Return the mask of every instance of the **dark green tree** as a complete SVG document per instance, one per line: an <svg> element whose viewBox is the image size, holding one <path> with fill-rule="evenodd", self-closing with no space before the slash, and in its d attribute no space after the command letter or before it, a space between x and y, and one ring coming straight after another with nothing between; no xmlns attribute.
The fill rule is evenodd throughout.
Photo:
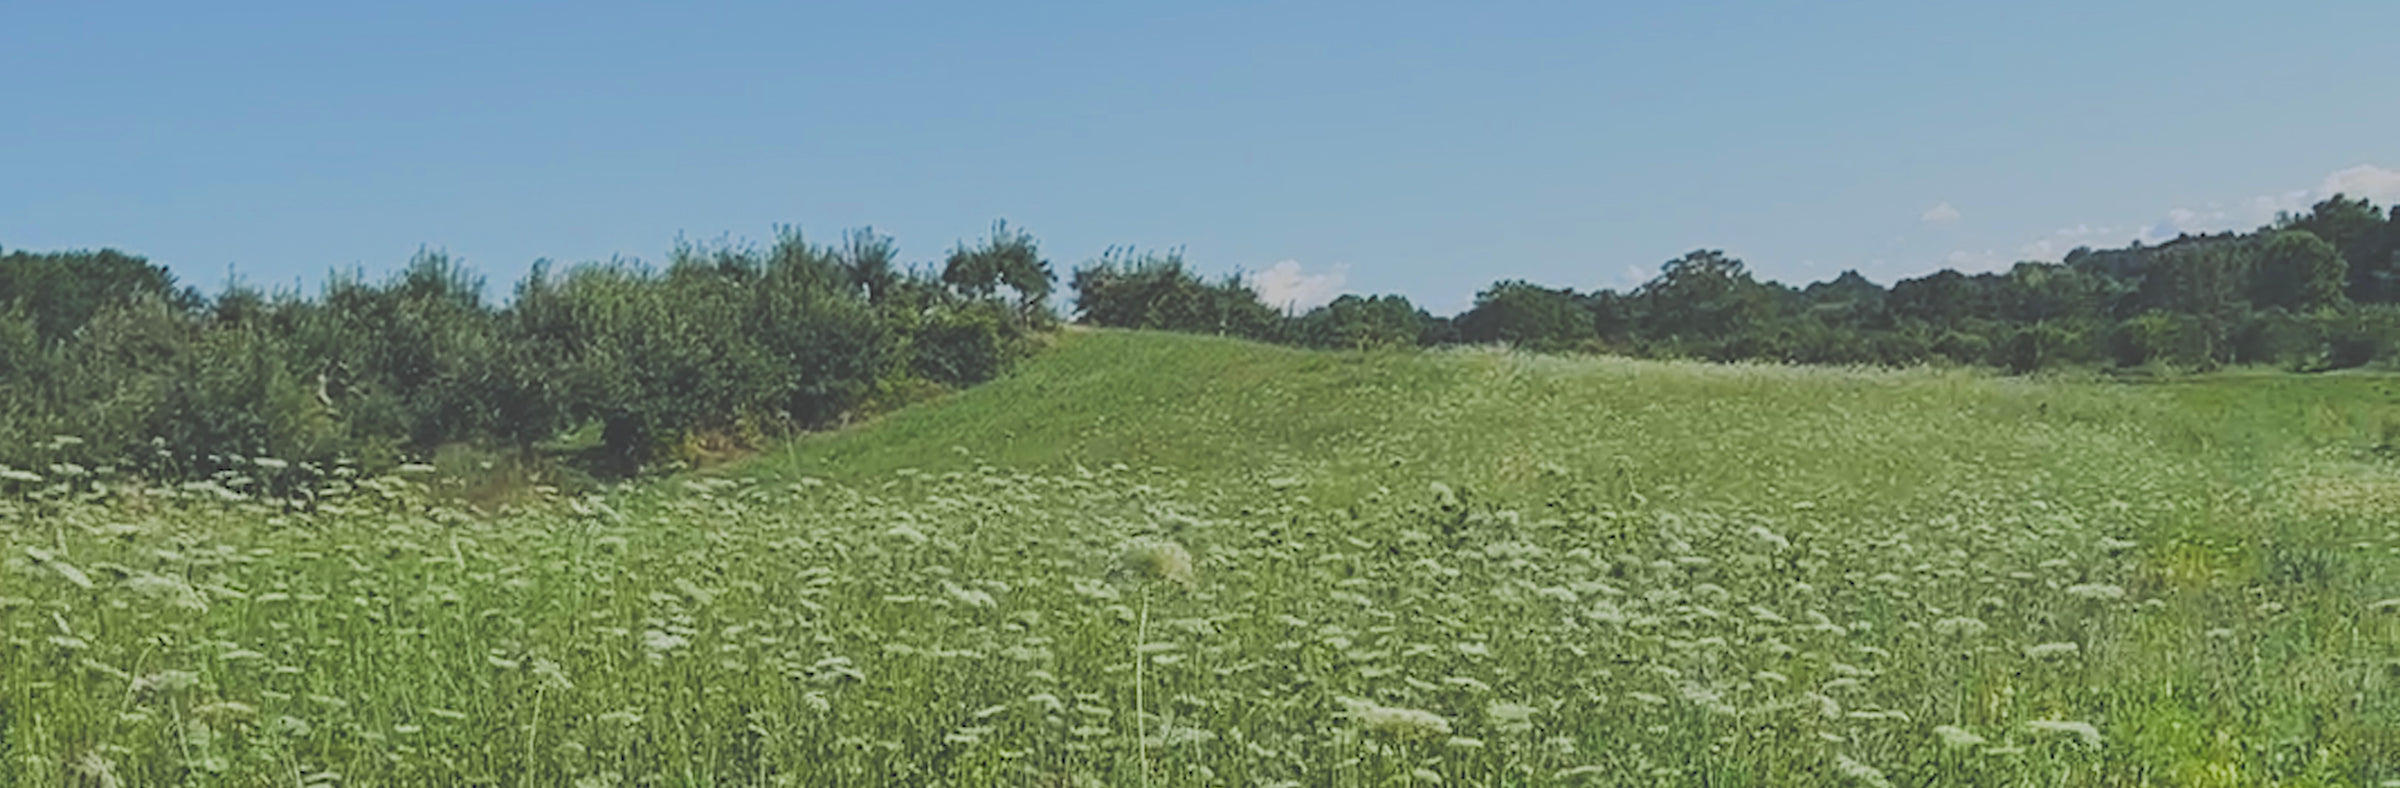
<svg viewBox="0 0 2400 788"><path fill-rule="evenodd" d="M1519 280L1498 282L1477 295L1474 305L1456 320L1462 340L1474 343L1501 342L1520 347L1539 350L1563 349L1598 337L1592 314L1584 308L1573 290L1547 288Z"/></svg>
<svg viewBox="0 0 2400 788"><path fill-rule="evenodd" d="M2275 232L2267 237L2258 253L2251 298L2260 307L2277 307L2296 312L2307 312L2339 306L2346 301L2345 286L2348 281L2348 263L2337 248L2308 230L2294 229Z"/></svg>

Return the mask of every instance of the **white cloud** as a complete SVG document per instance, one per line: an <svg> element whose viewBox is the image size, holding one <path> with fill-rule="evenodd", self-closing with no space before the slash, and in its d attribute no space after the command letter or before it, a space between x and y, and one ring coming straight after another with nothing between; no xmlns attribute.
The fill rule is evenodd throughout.
<svg viewBox="0 0 2400 788"><path fill-rule="evenodd" d="M2329 174L2320 185L2315 196L2320 200L2338 193L2353 198L2363 197L2383 206L2400 203L2400 171L2369 165L2359 165Z"/></svg>
<svg viewBox="0 0 2400 788"><path fill-rule="evenodd" d="M1953 251L1945 257L1946 267L1966 273L1986 272L2003 270L2019 258L2000 253L1996 250L1987 249L1981 251L1959 250Z"/></svg>
<svg viewBox="0 0 2400 788"><path fill-rule="evenodd" d="M1627 264L1621 272L1618 284L1625 289L1629 290L1647 282L1652 276L1651 270L1635 264Z"/></svg>
<svg viewBox="0 0 2400 788"><path fill-rule="evenodd" d="M1957 222L1962 218L1962 214L1948 202L1944 201L1926 210L1921 217L1922 222L1930 224L1944 225Z"/></svg>
<svg viewBox="0 0 2400 788"><path fill-rule="evenodd" d="M1344 293L1349 264L1338 262L1322 273L1309 274L1296 260L1284 260L1250 276L1248 282L1265 303L1277 309L1304 310L1325 304Z"/></svg>
<svg viewBox="0 0 2400 788"><path fill-rule="evenodd" d="M2179 207L2165 211L2160 218L2130 228L2080 225L2059 230L2021 245L2018 249L2019 259L2057 261L2076 246L2113 247L2136 241L2153 246L2186 234L2200 235L2229 231L2247 231L2273 222L2280 213L2307 213L2313 205L2338 193L2354 198L2363 197L2385 206L2400 202L2400 171L2373 165L2359 165L2325 175L2317 187L2260 195L2230 204L2213 202L2199 208Z"/></svg>

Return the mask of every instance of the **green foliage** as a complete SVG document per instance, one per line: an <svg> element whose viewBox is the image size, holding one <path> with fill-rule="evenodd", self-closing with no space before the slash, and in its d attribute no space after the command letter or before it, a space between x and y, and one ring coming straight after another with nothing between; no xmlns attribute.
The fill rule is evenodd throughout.
<svg viewBox="0 0 2400 788"><path fill-rule="evenodd" d="M2018 374L2088 364L2096 357L2090 332L2083 326L2059 322L2042 322L2015 328L1997 349L2001 366Z"/></svg>
<svg viewBox="0 0 2400 788"><path fill-rule="evenodd" d="M1031 315L1046 304L1056 278L1050 264L1040 256L1037 243L1028 233L1008 228L1005 222L996 222L991 235L980 245L972 248L961 245L951 251L942 273L942 280L964 295L971 297L991 296L1002 285L1016 293L1020 309Z"/></svg>
<svg viewBox="0 0 2400 788"><path fill-rule="evenodd" d="M743 448L794 431L838 423L873 392L968 386L995 377L1022 351L1029 331L1046 321L1047 270L1028 235L1000 224L985 247L962 251L1020 298L1011 306L991 288L958 288L896 269L891 239L860 229L838 251L809 244L796 229L780 228L771 248L678 242L663 270L623 260L566 267L539 262L503 308L485 301L483 280L442 252L425 249L383 282L337 272L314 299L233 285L207 305L190 304L158 267L112 252L0 257L10 305L0 316L0 465L41 459L30 446L53 435L74 435L85 458L164 479L210 477L252 456L322 468L347 460L382 469L459 444L481 444L520 459L578 433L598 436L595 468L621 474L723 443ZM71 323L50 337L43 321Z"/></svg>
<svg viewBox="0 0 2400 788"><path fill-rule="evenodd" d="M2294 371L2309 371L2325 363L2327 353L2326 331L2330 322L2324 314L2298 314L2272 307L2252 314L2236 334L2235 359L2241 363L2267 365Z"/></svg>
<svg viewBox="0 0 2400 788"><path fill-rule="evenodd" d="M935 311L916 330L910 363L912 372L922 379L950 386L963 386L995 377L1008 360L1003 337L1004 316L989 307L968 307Z"/></svg>
<svg viewBox="0 0 2400 788"><path fill-rule="evenodd" d="M1070 285L1075 292L1075 308L1082 321L1096 326L1161 330L1222 335L1272 341L1286 338L1286 318L1264 302L1239 276L1229 276L1214 282L1205 281L1186 266L1179 252L1156 253L1114 248L1074 272Z"/></svg>
<svg viewBox="0 0 2400 788"><path fill-rule="evenodd" d="M1535 350L1560 350L1598 337L1592 315L1581 306L1572 290L1555 290L1519 280L1501 281L1478 294L1474 306L1456 320L1461 339L1470 343L1503 343Z"/></svg>
<svg viewBox="0 0 2400 788"><path fill-rule="evenodd" d="M1671 341L1719 340L1761 328L1773 319L1777 297L1774 289L1754 281L1743 262L1713 250L1696 250L1661 266L1661 275L1637 289L1632 296L1646 307L1647 320L1643 328L1646 335Z"/></svg>
<svg viewBox="0 0 2400 788"><path fill-rule="evenodd" d="M1434 317L1401 296L1364 296L1344 294L1326 305L1311 310L1294 320L1292 329L1297 343L1307 347L1363 350L1407 348L1436 344L1441 327Z"/></svg>
<svg viewBox="0 0 2400 788"><path fill-rule="evenodd" d="M142 296L154 297L181 311L199 308L202 300L196 290L176 287L175 279L164 267L111 249L40 254L19 250L0 255L0 309L23 308L34 326L35 334L45 342L63 341L105 306Z"/></svg>
<svg viewBox="0 0 2400 788"><path fill-rule="evenodd" d="M2283 230L2268 236L2260 252L2255 275L2258 279L2252 286L2252 300L2261 307L2274 307L2303 312L2336 307L2345 301L2344 289L2347 278L2347 264L2337 247L2306 230Z"/></svg>

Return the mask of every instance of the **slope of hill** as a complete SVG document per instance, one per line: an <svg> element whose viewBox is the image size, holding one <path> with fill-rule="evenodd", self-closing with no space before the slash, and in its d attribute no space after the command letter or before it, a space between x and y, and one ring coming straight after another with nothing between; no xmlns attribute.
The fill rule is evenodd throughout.
<svg viewBox="0 0 2400 788"><path fill-rule="evenodd" d="M1079 331L1011 376L733 469L485 520L411 507L306 516L240 504L38 502L9 515L0 598L0 754L33 785L103 770L129 781L332 782L332 772L383 784L727 784L1380 785L1395 781L1479 784L2376 784L2400 761L2400 534L2388 521L2400 484L2377 452L2391 400L2381 379L2273 377L2134 387L1929 371L1856 371L1551 358L1472 350L1402 355L1324 354L1191 336Z"/></svg>

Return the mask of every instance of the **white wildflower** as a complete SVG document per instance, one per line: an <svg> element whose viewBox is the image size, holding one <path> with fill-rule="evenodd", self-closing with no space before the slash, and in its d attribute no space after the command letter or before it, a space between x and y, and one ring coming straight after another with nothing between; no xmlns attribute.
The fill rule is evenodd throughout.
<svg viewBox="0 0 2400 788"><path fill-rule="evenodd" d="M1853 781L1878 788L1888 788L1891 784L1887 777L1878 769L1855 760L1846 755L1839 755L1837 759L1837 768L1843 776Z"/></svg>
<svg viewBox="0 0 2400 788"><path fill-rule="evenodd" d="M1164 581L1188 588L1197 585L1193 557L1182 545L1169 540L1150 539L1137 541L1128 545L1120 556L1120 566L1138 579Z"/></svg>
<svg viewBox="0 0 2400 788"><path fill-rule="evenodd" d="M1493 726L1505 733L1520 735L1531 732L1533 725L1531 719L1538 711L1535 707L1528 705L1495 701L1486 706L1486 714Z"/></svg>
<svg viewBox="0 0 2400 788"><path fill-rule="evenodd" d="M2080 721L2046 720L2035 720L2026 723L2027 728L2040 733L2067 735L2073 735L2091 747L2099 747L2102 743L2102 736L2091 723Z"/></svg>
<svg viewBox="0 0 2400 788"><path fill-rule="evenodd" d="M1964 616L1941 619L1933 625L1935 633L1946 637L1971 638L1978 636L1989 630L1989 626L1979 619Z"/></svg>
<svg viewBox="0 0 2400 788"><path fill-rule="evenodd" d="M2099 601L2114 601L2123 599L2127 593L2120 585L2096 584L2079 584L2070 586L2065 590L2069 595L2084 599Z"/></svg>
<svg viewBox="0 0 2400 788"><path fill-rule="evenodd" d="M1415 740L1449 736L1452 730L1447 720L1439 715L1425 710L1384 706L1367 701L1345 698L1341 701L1348 709L1349 715L1367 730L1396 739Z"/></svg>
<svg viewBox="0 0 2400 788"><path fill-rule="evenodd" d="M1980 746L1987 743L1988 739L1957 726L1941 725L1933 729L1934 733L1946 747L1961 749Z"/></svg>
<svg viewBox="0 0 2400 788"><path fill-rule="evenodd" d="M2080 644L2073 642L2048 642L2029 647L2023 651L2028 658L2048 660L2057 659L2077 655L2080 650Z"/></svg>

